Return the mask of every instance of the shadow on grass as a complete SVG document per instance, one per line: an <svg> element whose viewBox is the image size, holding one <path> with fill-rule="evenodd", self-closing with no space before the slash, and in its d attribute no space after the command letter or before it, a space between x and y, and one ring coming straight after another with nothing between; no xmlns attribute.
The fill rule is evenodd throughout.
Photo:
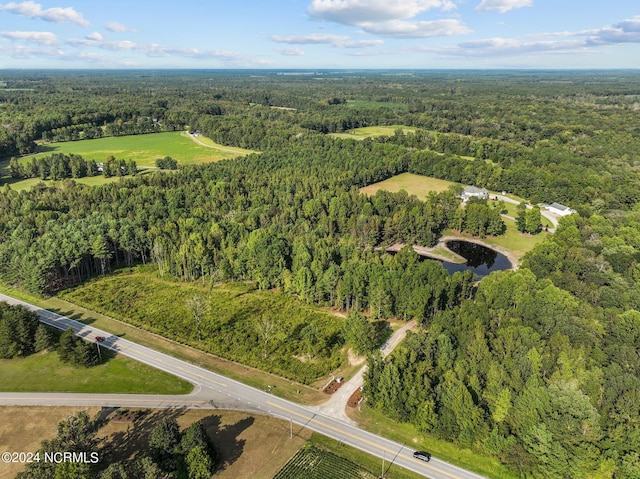
<svg viewBox="0 0 640 479"><path fill-rule="evenodd" d="M105 439L103 446L103 464L109 464L118 461L130 462L146 455L149 448L149 439L154 428L164 419L178 419L185 412L184 408L153 411L145 410L137 414L138 418L121 424L126 424L127 430L115 432ZM246 440L238 438L244 431L253 425L255 418L251 416L240 420L234 424L222 425L222 415L211 415L200 420L212 441L219 458L218 471L225 469L237 461L243 453ZM103 408L96 419L102 423L108 420L118 421L117 408ZM126 408L120 417L128 416Z"/></svg>
<svg viewBox="0 0 640 479"><path fill-rule="evenodd" d="M217 470L224 470L238 460L243 453L246 439L238 439L238 436L255 422L255 418L251 416L241 420L234 424L227 425L220 427L222 417L218 415L213 415L204 418L201 420L208 434L212 439L214 446L219 456L219 464Z"/></svg>
<svg viewBox="0 0 640 479"><path fill-rule="evenodd" d="M117 461L129 462L139 457L143 457L149 448L149 441L152 432L162 419L177 419L183 414L185 410L181 408L175 409L165 409L154 412L147 410L143 410L135 420L121 422L127 427L126 431L119 431L112 434L106 439L103 445L103 464L107 465ZM120 408L103 408L98 417L104 422L106 420L119 421L115 412Z"/></svg>

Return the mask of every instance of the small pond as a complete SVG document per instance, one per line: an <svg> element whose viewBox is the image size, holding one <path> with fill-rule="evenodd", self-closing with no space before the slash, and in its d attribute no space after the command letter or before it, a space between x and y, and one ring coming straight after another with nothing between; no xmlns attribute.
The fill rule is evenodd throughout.
<svg viewBox="0 0 640 479"><path fill-rule="evenodd" d="M469 269L477 275L479 280L493 271L504 270L512 268L512 265L506 256L494 250L478 244L462 240L450 240L445 243L446 247L467 260L466 264L457 264L446 262L442 262L445 269L451 274L457 271L464 271Z"/></svg>

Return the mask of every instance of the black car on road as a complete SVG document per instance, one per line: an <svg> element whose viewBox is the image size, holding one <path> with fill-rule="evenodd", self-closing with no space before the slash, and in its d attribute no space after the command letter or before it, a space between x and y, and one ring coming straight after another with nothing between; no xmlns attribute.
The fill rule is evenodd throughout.
<svg viewBox="0 0 640 479"><path fill-rule="evenodd" d="M426 462L429 462L431 458L431 454L427 452L423 451L416 451L412 454L414 458L419 459Z"/></svg>

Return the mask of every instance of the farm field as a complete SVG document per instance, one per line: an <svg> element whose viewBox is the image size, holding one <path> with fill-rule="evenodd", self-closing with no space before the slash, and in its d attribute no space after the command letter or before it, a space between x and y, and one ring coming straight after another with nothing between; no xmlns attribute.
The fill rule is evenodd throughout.
<svg viewBox="0 0 640 479"><path fill-rule="evenodd" d="M316 447L311 445L307 445L301 449L296 454L272 479L322 479L330 477L345 479L375 479L377 476L358 465L333 453Z"/></svg>
<svg viewBox="0 0 640 479"><path fill-rule="evenodd" d="M192 385L169 374L125 357L114 356L105 350L102 357L109 357L108 361L89 368L75 367L60 361L57 352L37 353L24 358L0 359L0 389L4 392L66 392L89 393L172 394L187 394L193 389Z"/></svg>
<svg viewBox="0 0 640 479"><path fill-rule="evenodd" d="M60 295L64 299L206 352L306 384L319 384L333 372L345 367L346 359L340 336L343 320L320 309L306 305L287 295L275 292L255 290L252 285L243 283L224 284L211 289L198 282L187 283L162 279L149 268L134 268L96 279ZM202 296L209 305L209 313L203 317L199 332L186 302L195 295ZM313 344L303 340L301 332L307 325L313 325L318 333ZM265 337L264 328L268 325L269 335Z"/></svg>
<svg viewBox="0 0 640 479"><path fill-rule="evenodd" d="M133 160L137 162L138 167L154 167L156 159L168 156L176 159L181 165L212 162L249 154L250 150L219 145L202 137L198 137L202 144L195 141L185 132L165 132L150 134L102 138L69 142L52 143L39 146L37 157L44 156L54 153L75 154L97 161L104 161L110 154L118 159Z"/></svg>
<svg viewBox="0 0 640 479"><path fill-rule="evenodd" d="M390 126L377 126L365 127L353 129L343 133L330 133L329 136L340 138L363 140L366 138L373 138L383 136L390 136L394 135L395 131L399 129L403 130L404 133L414 133L416 129L401 125L392 125Z"/></svg>

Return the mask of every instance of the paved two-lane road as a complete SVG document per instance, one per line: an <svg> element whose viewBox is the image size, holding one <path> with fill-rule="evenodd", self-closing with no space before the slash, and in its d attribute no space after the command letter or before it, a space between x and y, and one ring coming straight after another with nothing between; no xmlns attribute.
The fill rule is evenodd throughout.
<svg viewBox="0 0 640 479"><path fill-rule="evenodd" d="M0 405L55 405L149 407L182 407L231 408L258 412L290 420L294 425L294 432L303 427L343 442L349 445L427 477L435 479L481 479L479 475L434 458L428 464L412 457L413 450L406 446L370 433L346 423L328 417L304 407L191 364L110 334L106 332L5 295L0 294L0 299L10 304L18 304L38 314L42 322L60 329L72 328L76 334L94 342L96 336L102 336L106 339L99 344L104 347L189 381L195 385L194 393L182 396L53 394L21 393L0 393Z"/></svg>

